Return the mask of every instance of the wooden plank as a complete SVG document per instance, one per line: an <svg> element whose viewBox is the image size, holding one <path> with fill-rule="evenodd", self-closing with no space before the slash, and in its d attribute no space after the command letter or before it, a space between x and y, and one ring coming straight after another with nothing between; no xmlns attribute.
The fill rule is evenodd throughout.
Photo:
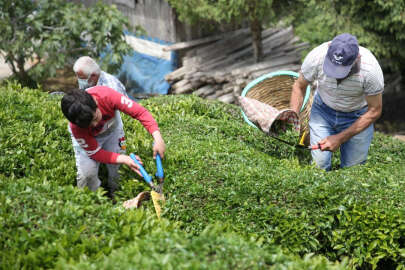
<svg viewBox="0 0 405 270"><path fill-rule="evenodd" d="M214 93L217 89L217 87L213 85L206 85L191 93L193 94L201 97L205 97Z"/></svg>
<svg viewBox="0 0 405 270"><path fill-rule="evenodd" d="M200 48L197 48L196 55L197 55L204 59L208 58L211 59L213 55L218 55L218 53L224 53L229 50L232 50L235 46L237 47L242 45L239 42L243 39L249 38L250 36L250 29L246 28L243 28L238 32L224 39L220 40L216 42Z"/></svg>
<svg viewBox="0 0 405 270"><path fill-rule="evenodd" d="M216 98L215 92L214 94L209 95L205 97L206 99L211 100L215 100Z"/></svg>
<svg viewBox="0 0 405 270"><path fill-rule="evenodd" d="M203 61L203 59L202 58L198 56L193 56L195 57L188 57L183 59L183 66L196 66L202 63Z"/></svg>
<svg viewBox="0 0 405 270"><path fill-rule="evenodd" d="M169 82L169 83L172 82L177 81L183 79L184 75L189 72L190 72L190 68L188 67L182 67L180 68L179 68L170 73L165 76L165 80Z"/></svg>
<svg viewBox="0 0 405 270"><path fill-rule="evenodd" d="M224 40L222 45L218 44L222 41L211 44L210 47L204 48L209 54L209 56L212 56L212 51L214 50L219 51L222 55L226 53L229 54L233 54L233 53L241 50L247 48L252 47L252 42L251 33L249 29L246 29L246 32L242 33L238 36L233 37L228 40ZM280 29L270 28L269 28L262 31L262 39L264 39L280 31Z"/></svg>
<svg viewBox="0 0 405 270"><path fill-rule="evenodd" d="M243 31L243 29L239 29L234 31L233 31L216 35L190 41L182 42L167 46L163 48L163 51L175 51L179 50L188 49L201 45L223 39Z"/></svg>
<svg viewBox="0 0 405 270"><path fill-rule="evenodd" d="M250 81L264 74L279 70L285 70L298 71L300 67L301 56L300 51L309 45L303 42L299 44L299 39L293 35L292 26L284 29L269 28L262 31L264 55L262 63L254 63L250 34L247 29L238 33L234 32L226 38L195 46L188 51L193 53L186 53L188 56L183 59L184 66L168 75L169 79L175 82L172 87L174 94L192 93L198 96L209 99L217 99L229 103L234 103L242 91Z"/></svg>
<svg viewBox="0 0 405 270"><path fill-rule="evenodd" d="M188 83L184 85L183 86L173 90L173 93L176 94L184 94L189 93L193 91L193 89L191 85L191 84Z"/></svg>
<svg viewBox="0 0 405 270"><path fill-rule="evenodd" d="M237 35L229 37L229 38L217 41L207 46L202 46L193 50L193 55L187 57L183 62L184 65L201 64L201 63L215 59L216 57L220 57L226 54L230 54L233 50L238 50L243 47L249 46L251 38L250 31L249 29L243 29L243 33L237 33Z"/></svg>
<svg viewBox="0 0 405 270"><path fill-rule="evenodd" d="M268 28L263 30L262 33L262 40L263 40L272 35L273 35L282 30L282 28L275 27L277 28Z"/></svg>
<svg viewBox="0 0 405 270"><path fill-rule="evenodd" d="M223 88L215 92L214 96L213 94L214 98L219 98L217 97L230 93L234 92L233 91L233 87L229 88Z"/></svg>
<svg viewBox="0 0 405 270"><path fill-rule="evenodd" d="M204 47L201 52L197 52L197 56L192 59L187 60L192 63L204 63L202 69L207 71L222 66L226 66L240 58L246 57L253 54L253 49L251 43L251 38L250 33L246 32L245 34L250 34L244 38L242 36L234 37L226 41L222 41L214 43L209 45L208 47ZM292 27L288 28L280 31L279 29L267 29L263 32L266 37L272 37L272 36L288 38L294 36L291 36L292 32ZM278 43L275 43L274 46L278 46ZM270 41L273 39L267 39Z"/></svg>
<svg viewBox="0 0 405 270"><path fill-rule="evenodd" d="M263 45L263 52L267 54L271 51L275 51L278 49L282 48L281 46L289 41L294 38L292 26L278 32L274 35L270 36L270 37L265 39L262 41Z"/></svg>
<svg viewBox="0 0 405 270"><path fill-rule="evenodd" d="M207 70L217 68L220 66L222 66L226 65L230 63L235 63L238 59L247 57L251 55L253 55L253 49L251 45L251 40L247 40L249 41L248 46L240 50L233 50L233 52L231 55L223 56L224 57L218 59L214 59L209 62L206 62L203 68L203 70ZM280 33L277 35L283 37L287 35L287 39L289 33L292 33L292 27L290 30L286 31L278 31L274 33ZM266 45L265 43L263 47Z"/></svg>
<svg viewBox="0 0 405 270"><path fill-rule="evenodd" d="M296 55L289 55L285 56L280 56L275 58L271 58L265 61L261 62L234 70L232 73L233 76L237 76L242 74L251 72L263 69L271 68L272 67L279 66L287 64L296 62L300 60Z"/></svg>
<svg viewBox="0 0 405 270"><path fill-rule="evenodd" d="M192 88L196 89L200 87L200 86L205 84L205 82L200 80L193 80L191 81L190 82L190 83L192 87Z"/></svg>
<svg viewBox="0 0 405 270"><path fill-rule="evenodd" d="M283 48L283 51L287 53L291 51L295 51L297 52L305 49L309 47L309 43L307 42L301 42L303 43L293 44L292 44Z"/></svg>
<svg viewBox="0 0 405 270"><path fill-rule="evenodd" d="M224 95L223 95L217 98L217 100L221 101L222 102L230 104L231 103L235 102L236 99L233 93L229 93Z"/></svg>
<svg viewBox="0 0 405 270"><path fill-rule="evenodd" d="M233 93L235 97L240 96L244 88L247 84L247 83L246 81L242 87L242 85L238 85L234 86Z"/></svg>
<svg viewBox="0 0 405 270"><path fill-rule="evenodd" d="M285 65L281 66L277 66L272 68L260 70L253 72L252 71L249 75L249 79L250 81L259 77L266 74L277 71L284 70L289 71L293 71L298 72L300 69L301 65Z"/></svg>
<svg viewBox="0 0 405 270"><path fill-rule="evenodd" d="M298 63L300 59L295 55L289 55L291 56L280 57L267 62L261 63L254 65L251 66L242 71L242 73L244 77L248 77L252 72L254 72L262 70L266 70L275 68L279 69L282 66L284 66Z"/></svg>
<svg viewBox="0 0 405 270"><path fill-rule="evenodd" d="M182 79L184 80L181 80L172 85L173 90L174 89L177 89L183 87L185 85L190 84L190 82L186 79Z"/></svg>
<svg viewBox="0 0 405 270"><path fill-rule="evenodd" d="M199 79L200 77L204 76L204 73L200 71L196 72L192 71L190 72L186 74L185 73L184 79L193 80Z"/></svg>
<svg viewBox="0 0 405 270"><path fill-rule="evenodd" d="M235 61L236 59L253 54L252 42L250 32L247 32L248 36L239 36L234 40L230 40L226 43L224 43L225 47L223 46L219 46L218 42L209 46L212 48L205 48L209 55L204 58L210 58L206 61L204 61L204 70L209 70ZM269 28L262 32L262 37L264 38L276 33L280 31L280 29ZM198 61L203 62L203 57L199 56ZM214 49L215 53L212 53ZM224 63L223 60L227 60Z"/></svg>

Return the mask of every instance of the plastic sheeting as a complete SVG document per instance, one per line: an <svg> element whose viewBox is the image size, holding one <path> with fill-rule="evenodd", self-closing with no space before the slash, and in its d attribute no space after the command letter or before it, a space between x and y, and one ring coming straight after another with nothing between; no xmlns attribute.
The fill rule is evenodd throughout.
<svg viewBox="0 0 405 270"><path fill-rule="evenodd" d="M124 84L129 95L135 98L140 98L160 94L167 94L170 88L170 84L164 79L165 75L175 70L177 64L175 52L167 52L163 51L164 47L171 44L160 40L143 37L137 37L130 33L126 33L126 40L134 50L133 55L126 55L117 77Z"/></svg>

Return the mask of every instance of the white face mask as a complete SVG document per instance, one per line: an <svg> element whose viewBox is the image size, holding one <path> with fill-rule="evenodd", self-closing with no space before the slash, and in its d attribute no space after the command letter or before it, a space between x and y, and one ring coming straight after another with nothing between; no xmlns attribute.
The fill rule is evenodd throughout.
<svg viewBox="0 0 405 270"><path fill-rule="evenodd" d="M84 90L92 86L88 83L88 81L90 77L90 75L85 79L77 78L79 87L79 89Z"/></svg>

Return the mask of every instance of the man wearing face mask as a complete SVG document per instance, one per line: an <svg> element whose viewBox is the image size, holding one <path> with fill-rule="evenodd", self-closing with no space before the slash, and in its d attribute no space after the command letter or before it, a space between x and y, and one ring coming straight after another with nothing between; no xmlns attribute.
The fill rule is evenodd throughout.
<svg viewBox="0 0 405 270"><path fill-rule="evenodd" d="M310 131L310 144L319 146L319 150L311 151L313 159L318 167L330 171L332 154L335 150L340 149L340 167L349 167L366 161L373 134L373 123L380 117L382 110L382 95L384 87L384 79L380 65L372 53L367 49L359 45L356 37L347 33L336 36L331 42L326 42L315 48L306 56L302 65L299 77L293 85L290 103L290 107L298 113L301 107L306 89L309 84L316 81L316 91L312 105L309 123Z"/></svg>
<svg viewBox="0 0 405 270"><path fill-rule="evenodd" d="M82 56L75 61L73 68L78 81L79 89L86 91L93 88L95 86L106 86L126 96L127 94L124 86L116 77L101 70L98 64L89 56ZM76 166L78 171L77 176L77 183L78 187L84 187L89 182L96 183L98 181L98 169L99 163L91 163L92 165L96 164L97 168L90 168L82 161L87 159L87 154L79 144L72 134L71 128L69 127L76 160ZM119 112L117 109L113 118L109 120L106 125L106 129L101 136L106 137L112 137L107 140L113 141L110 150L117 153L124 154L125 152L125 136L123 128L123 123ZM114 198L114 193L118 186L117 182L119 176L118 172L119 164L106 164L108 174L107 191L110 198ZM94 171L94 175L87 172ZM92 177L95 179L86 179Z"/></svg>
<svg viewBox="0 0 405 270"><path fill-rule="evenodd" d="M91 57L87 56L83 56L78 58L75 63L73 67L73 71L74 71L77 77L79 86L80 89L84 90L90 87L97 86L95 85L107 86L113 89L122 94L127 96L127 94L124 85L114 76L108 73L101 70L99 66Z"/></svg>

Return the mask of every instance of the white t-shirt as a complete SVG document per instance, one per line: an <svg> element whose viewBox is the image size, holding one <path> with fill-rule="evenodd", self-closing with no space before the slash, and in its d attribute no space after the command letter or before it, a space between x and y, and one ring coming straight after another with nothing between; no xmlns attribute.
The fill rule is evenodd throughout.
<svg viewBox="0 0 405 270"><path fill-rule="evenodd" d="M310 82L317 81L317 91L325 104L335 110L343 112L349 112L357 110L367 105L365 97L382 93L384 88L384 80L382 71L378 62L372 53L366 48L359 46L359 53L361 57L360 62L360 68L359 72L352 74L348 78L341 80L339 84L337 79L327 76L323 70L323 64L328 48L329 42L325 42L312 50L305 58L301 68L301 72L305 79Z"/></svg>

